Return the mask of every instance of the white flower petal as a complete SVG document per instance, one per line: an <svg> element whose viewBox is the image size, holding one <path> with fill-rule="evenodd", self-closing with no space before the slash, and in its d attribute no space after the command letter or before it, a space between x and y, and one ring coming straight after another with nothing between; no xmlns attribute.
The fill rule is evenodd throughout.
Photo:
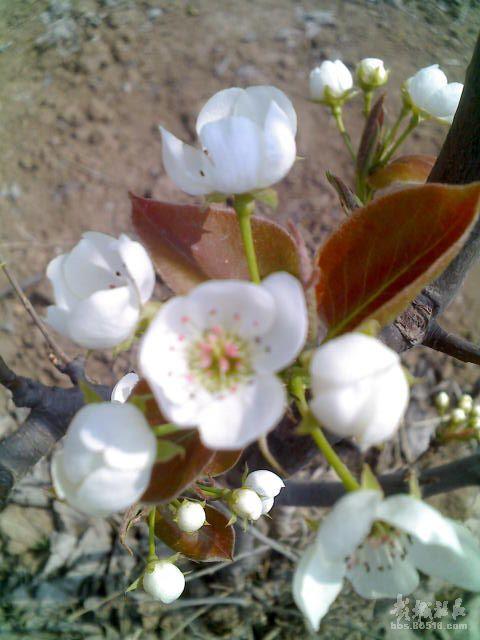
<svg viewBox="0 0 480 640"><path fill-rule="evenodd" d="M196 130L199 137L202 127L209 123L233 116L236 104L240 98L244 95L245 89L235 87L223 90L216 93L205 103L198 116L196 124Z"/></svg>
<svg viewBox="0 0 480 640"><path fill-rule="evenodd" d="M140 380L139 376L135 372L130 372L122 377L115 385L112 391L111 396L111 401L117 401L115 402L125 403L128 399L132 392L134 388Z"/></svg>
<svg viewBox="0 0 480 640"><path fill-rule="evenodd" d="M100 253L98 247L90 239L93 234L85 234L74 248L66 255L62 265L65 282L73 294L79 299L83 299L99 291L126 284L123 274L119 271L115 272L109 263L106 253ZM107 243L117 242L113 237L103 234L94 234L105 237ZM119 268L121 263L117 255L117 260ZM111 253L110 247L107 252Z"/></svg>
<svg viewBox="0 0 480 640"><path fill-rule="evenodd" d="M68 429L68 435L65 439L63 454L67 465L75 466L77 457L83 450L93 454L101 453L103 458L109 467L115 467L122 470L143 468L154 463L156 455L156 440L143 414L133 404L105 402L86 405L75 415ZM82 470L80 474L85 475L87 470Z"/></svg>
<svg viewBox="0 0 480 640"><path fill-rule="evenodd" d="M241 449L267 433L279 422L286 408L286 393L282 383L276 376L269 375L255 377L251 383L239 386L236 392L229 391L208 404L200 411L197 422L202 442L209 448L221 450L227 449Z"/></svg>
<svg viewBox="0 0 480 640"><path fill-rule="evenodd" d="M364 559L368 566L362 563L357 564L351 569L347 571L347 577L351 582L356 592L365 599L388 598L396 598L398 594L407 595L413 592L419 584L418 572L408 559L397 555L393 558L388 558L388 547L384 546L374 548L367 542L362 550L362 560Z"/></svg>
<svg viewBox="0 0 480 640"><path fill-rule="evenodd" d="M261 171L261 176L258 184L258 188L267 187L281 180L290 170L296 159L296 146L294 134L291 130L291 123L282 109L278 106L276 102L272 102L267 113L264 129L263 150L263 157Z"/></svg>
<svg viewBox="0 0 480 640"><path fill-rule="evenodd" d="M143 305L149 300L153 293L155 282L155 272L151 261L146 250L140 243L133 241L123 233L118 240L118 251L126 267L128 274L134 283L139 295L140 301Z"/></svg>
<svg viewBox="0 0 480 640"><path fill-rule="evenodd" d="M202 330L215 326L219 326L242 337L248 337L265 334L272 326L275 319L276 309L275 301L270 292L263 287L252 283L238 280L212 280L199 285L189 294L188 299L192 306L191 311L196 321L197 327Z"/></svg>
<svg viewBox="0 0 480 640"><path fill-rule="evenodd" d="M245 92L256 106L257 116L256 120L261 126L265 124L269 110L270 112L272 102L276 103L281 110L285 115L287 119L291 133L295 137L297 129L297 118L295 110L292 103L285 93L274 86L266 85L262 86L256 86L248 87ZM246 115L241 113L237 111L237 115Z"/></svg>
<svg viewBox="0 0 480 640"><path fill-rule="evenodd" d="M201 141L208 154L207 160L211 163L208 169L208 175L211 180L213 191L225 194L239 194L249 192L258 188L261 175L263 152L263 138L262 131L256 123L244 117L231 117L205 124L201 129L200 134Z"/></svg>
<svg viewBox="0 0 480 640"><path fill-rule="evenodd" d="M55 303L60 307L67 310L75 306L79 299L68 286L64 278L63 265L67 255L66 253L55 258L48 264L46 272L47 277L50 281L53 287Z"/></svg>
<svg viewBox="0 0 480 640"><path fill-rule="evenodd" d="M307 619L314 630L318 630L321 621L342 589L345 570L345 563L341 561L332 561L329 551L317 543L308 547L297 566L294 574L292 590L294 599L297 605Z"/></svg>
<svg viewBox="0 0 480 640"><path fill-rule="evenodd" d="M464 589L475 591L480 591L480 545L467 528L463 525L447 519L456 533L459 544L459 549L455 550L450 546L430 544L425 544L414 538L409 554L418 569L424 573L439 578Z"/></svg>
<svg viewBox="0 0 480 640"><path fill-rule="evenodd" d="M272 508L274 504L274 498L271 498L261 497L262 507L262 515L269 513Z"/></svg>
<svg viewBox="0 0 480 640"><path fill-rule="evenodd" d="M214 190L207 174L207 163L203 152L184 143L164 128L160 128L162 136L162 154L164 166L167 173L173 182L182 190L191 195L206 195Z"/></svg>
<svg viewBox="0 0 480 640"><path fill-rule="evenodd" d="M456 533L450 522L435 509L423 501L407 495L395 495L384 500L377 508L377 518L384 521L401 530L413 536L425 544L438 544L458 550L459 544Z"/></svg>
<svg viewBox="0 0 480 640"><path fill-rule="evenodd" d="M69 318L69 333L72 340L83 347L93 349L114 347L129 337L135 329L139 316L139 309L133 292L127 287L120 287L115 289L98 291L84 300L78 303Z"/></svg>
<svg viewBox="0 0 480 640"><path fill-rule="evenodd" d="M463 84L452 82L432 94L427 101L426 106L426 111L433 116L450 124L452 123L455 114L463 91Z"/></svg>
<svg viewBox="0 0 480 640"><path fill-rule="evenodd" d="M379 491L365 490L359 490L348 493L337 502L322 522L317 535L317 542L323 546L331 559L343 559L351 555L358 546L366 537L369 533L373 523L377 517L376 513L378 506L382 500L382 495Z"/></svg>
<svg viewBox="0 0 480 640"><path fill-rule="evenodd" d="M283 480L276 474L268 470L259 470L249 473L245 481L245 485L258 493L261 497L272 498L276 497L285 486Z"/></svg>
<svg viewBox="0 0 480 640"><path fill-rule="evenodd" d="M436 91L447 85L447 78L443 71L439 69L438 64L435 64L420 70L407 81L407 89L414 104L420 109L428 111L427 107L429 98Z"/></svg>
<svg viewBox="0 0 480 640"><path fill-rule="evenodd" d="M301 284L296 278L285 272L279 272L271 275L263 280L261 287L267 290L273 297L276 309L275 320L269 331L263 335L255 353L255 368L260 372L278 371L293 363L305 344L308 328L308 316L303 288Z"/></svg>
<svg viewBox="0 0 480 640"><path fill-rule="evenodd" d="M47 324L64 336L69 336L69 330L68 326L69 316L69 311L64 308L57 306L52 305L47 307L45 320Z"/></svg>

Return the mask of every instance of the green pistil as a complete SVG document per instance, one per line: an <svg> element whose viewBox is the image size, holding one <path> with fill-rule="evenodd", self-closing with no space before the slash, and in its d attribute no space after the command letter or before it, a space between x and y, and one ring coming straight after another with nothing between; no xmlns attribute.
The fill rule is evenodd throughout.
<svg viewBox="0 0 480 640"><path fill-rule="evenodd" d="M248 343L237 335L225 331L221 328L217 327L208 330L203 333L201 338L194 342L189 349L188 360L190 371L200 383L210 392L217 392L234 388L238 383L242 382L252 374L250 351Z"/></svg>

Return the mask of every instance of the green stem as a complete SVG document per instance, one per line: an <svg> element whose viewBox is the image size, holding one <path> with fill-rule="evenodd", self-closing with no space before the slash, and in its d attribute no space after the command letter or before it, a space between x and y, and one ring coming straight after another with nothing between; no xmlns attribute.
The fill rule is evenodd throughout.
<svg viewBox="0 0 480 640"><path fill-rule="evenodd" d="M157 558L155 550L155 525L156 507L153 507L150 512L148 517L149 533L149 550L147 562L149 562Z"/></svg>
<svg viewBox="0 0 480 640"><path fill-rule="evenodd" d="M255 250L254 245L251 224L251 218L254 208L254 199L250 196L235 196L234 207L237 214L246 258L249 270L251 281L257 284L261 283Z"/></svg>
<svg viewBox="0 0 480 640"><path fill-rule="evenodd" d="M345 128L343 121L341 107L338 105L332 108L332 112L339 131L351 156L352 160L356 163L356 155L349 135Z"/></svg>
<svg viewBox="0 0 480 640"><path fill-rule="evenodd" d="M420 121L419 115L414 114L411 119L407 127L394 143L393 145L383 158L381 160L381 164L386 164L392 157L396 151L410 134L418 125Z"/></svg>
<svg viewBox="0 0 480 640"><path fill-rule="evenodd" d="M319 424L312 414L308 414L302 421L302 431L308 431L329 464L334 470L348 492L360 489L360 485L332 447L325 436Z"/></svg>
<svg viewBox="0 0 480 640"><path fill-rule="evenodd" d="M364 94L364 107L363 112L365 117L367 118L370 112L373 93L372 91L365 91Z"/></svg>
<svg viewBox="0 0 480 640"><path fill-rule="evenodd" d="M209 494L214 497L219 498L223 496L226 490L224 489L216 488L197 481L197 487L198 487L205 493Z"/></svg>
<svg viewBox="0 0 480 640"><path fill-rule="evenodd" d="M404 119L410 111L410 107L409 107L404 104L402 108L396 121L389 132L387 134L384 141L384 148L386 148L396 136L399 128Z"/></svg>
<svg viewBox="0 0 480 640"><path fill-rule="evenodd" d="M302 422L300 426L300 431L304 433L310 433L315 442L329 464L334 470L344 485L347 491L352 491L360 488L359 484L350 471L337 454L326 438L317 420L311 413L305 395L305 385L303 380L298 375L292 378L290 385L292 394L297 398L297 406L302 417Z"/></svg>

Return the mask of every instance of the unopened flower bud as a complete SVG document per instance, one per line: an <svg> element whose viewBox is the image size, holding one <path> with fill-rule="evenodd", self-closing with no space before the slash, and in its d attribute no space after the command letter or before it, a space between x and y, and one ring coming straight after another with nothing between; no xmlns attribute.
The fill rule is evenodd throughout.
<svg viewBox="0 0 480 640"><path fill-rule="evenodd" d="M457 425L461 424L465 422L467 418L466 414L464 410L460 408L455 408L451 413L451 420L452 424Z"/></svg>
<svg viewBox="0 0 480 640"><path fill-rule="evenodd" d="M480 416L477 416L473 417L470 424L471 424L471 427L477 430L480 430Z"/></svg>
<svg viewBox="0 0 480 640"><path fill-rule="evenodd" d="M176 514L178 527L183 531L188 533L192 533L200 529L204 525L206 518L205 511L202 505L197 502L185 501L178 509Z"/></svg>
<svg viewBox="0 0 480 640"><path fill-rule="evenodd" d="M475 417L480 417L480 406L479 404L475 404L472 409L471 413L472 417L477 418Z"/></svg>
<svg viewBox="0 0 480 640"><path fill-rule="evenodd" d="M245 481L245 486L255 491L260 497L273 498L277 496L285 485L282 479L276 474L268 470L257 470L248 475Z"/></svg>
<svg viewBox="0 0 480 640"><path fill-rule="evenodd" d="M258 519L262 515L263 509L262 501L258 494L251 489L245 488L241 488L233 491L231 495L230 505L235 514L253 521Z"/></svg>
<svg viewBox="0 0 480 640"><path fill-rule="evenodd" d="M388 81L389 71L385 69L384 63L381 59L373 58L365 58L357 65L356 74L357 81L362 90L367 91L371 91L383 85Z"/></svg>
<svg viewBox="0 0 480 640"><path fill-rule="evenodd" d="M387 441L396 431L407 407L409 396L409 387L398 356L394 351L375 338L359 333L348 333L327 342L316 350L310 364L312 387L312 397L310 405L313 414L325 428L341 437L354 437L363 449Z"/></svg>
<svg viewBox="0 0 480 640"><path fill-rule="evenodd" d="M445 391L441 391L436 395L435 400L435 405L438 411L441 413L445 412L449 407L450 405L450 400L449 396Z"/></svg>
<svg viewBox="0 0 480 640"><path fill-rule="evenodd" d="M466 414L470 413L473 408L473 399L470 395L466 394L463 394L460 398L458 402L458 407L463 410Z"/></svg>
<svg viewBox="0 0 480 640"><path fill-rule="evenodd" d="M166 605L176 600L183 592L185 585L185 579L183 574L179 568L169 561L157 561L152 569L148 567L143 577L143 587L145 591L155 599L160 601Z"/></svg>
<svg viewBox="0 0 480 640"><path fill-rule="evenodd" d="M322 64L311 71L309 79L310 85L310 96L314 100L323 102L332 106L342 102L346 99L351 92L353 85L353 79L351 73L341 60L334 61L326 60Z"/></svg>

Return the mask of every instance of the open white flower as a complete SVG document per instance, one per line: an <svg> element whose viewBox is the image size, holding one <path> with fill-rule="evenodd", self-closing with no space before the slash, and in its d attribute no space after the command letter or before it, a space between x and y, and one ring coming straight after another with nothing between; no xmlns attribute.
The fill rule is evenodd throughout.
<svg viewBox="0 0 480 640"><path fill-rule="evenodd" d="M405 82L405 89L414 110L418 111L421 115L433 117L440 121L451 124L458 106L463 89L463 84L455 82L449 83L445 74L439 67L437 63L428 67L423 68Z"/></svg>
<svg viewBox="0 0 480 640"><path fill-rule="evenodd" d="M46 320L53 328L79 345L90 349L114 347L131 336L138 322L142 305L148 301L153 292L155 281L154 269L147 253L141 244L132 240L123 234L118 239L99 232L86 232L80 241L69 253L58 256L50 262L47 268L47 276L53 284L55 304L48 307Z"/></svg>
<svg viewBox="0 0 480 640"><path fill-rule="evenodd" d="M348 494L338 501L322 523L313 544L306 550L295 571L293 582L293 593L295 601L313 628L318 629L321 620L341 590L344 578L348 578L356 592L364 598L396 598L398 594L406 595L416 590L419 580L418 571L443 579L464 589L476 591L480 590L480 544L463 525L444 517L436 510L422 501L407 495L397 495L384 499L380 491L360 490Z"/></svg>
<svg viewBox="0 0 480 640"><path fill-rule="evenodd" d="M357 66L356 71L356 78L361 88L368 91L379 87L383 85L388 81L389 71L385 69L383 60L375 58L363 58Z"/></svg>
<svg viewBox="0 0 480 640"><path fill-rule="evenodd" d="M296 113L290 100L282 91L272 86L255 86L244 89L234 87L218 92L206 102L197 119L196 129L202 148L198 149L184 143L162 127L163 161L165 169L172 180L185 192L192 195L202 195L217 193L229 195L247 193L266 188L282 179L293 165L296 155L295 139L297 124Z"/></svg>
<svg viewBox="0 0 480 640"><path fill-rule="evenodd" d="M245 487L253 490L260 496L262 503L262 515L263 515L269 512L273 506L275 497L280 493L281 489L285 487L283 480L276 474L268 470L258 470L248 474L245 480Z"/></svg>
<svg viewBox="0 0 480 640"><path fill-rule="evenodd" d="M138 383L140 379L138 375L134 372L129 372L119 380L115 385L112 390L111 397L111 401L114 401L122 403L126 402L130 396L133 390Z"/></svg>
<svg viewBox="0 0 480 640"><path fill-rule="evenodd" d="M58 496L64 499L73 507L89 515L104 516L126 509L141 497L148 485L157 450L156 440L143 414L134 405L115 402L87 404L74 417L63 440L63 447L53 454L51 470L53 485Z"/></svg>
<svg viewBox="0 0 480 640"><path fill-rule="evenodd" d="M386 441L396 432L408 404L409 388L397 354L377 339L360 333L349 333L333 339L317 349L312 359L310 367L312 391L312 399L310 405L312 412L322 425L330 431L342 437L353 437L363 449Z"/></svg>
<svg viewBox="0 0 480 640"><path fill-rule="evenodd" d="M168 560L161 560L154 563L153 571L149 566L143 575L143 587L145 591L155 599L160 601L165 604L169 604L179 598L185 587L185 578L181 570Z"/></svg>
<svg viewBox="0 0 480 640"><path fill-rule="evenodd" d="M272 429L282 417L286 406L286 393L282 381L274 374L294 362L304 345L307 333L307 311L303 290L299 281L288 273L279 272L269 276L259 285L237 280L213 280L200 284L185 296L175 297L165 303L149 327L140 345L139 367L150 386L166 418L180 427L198 427L202 443L213 449L239 449L254 441Z"/></svg>
<svg viewBox="0 0 480 640"><path fill-rule="evenodd" d="M345 99L350 93L353 87L353 78L351 73L341 60L330 61L326 59L320 66L315 68L311 71L309 79L310 85L310 95L313 100L324 102L331 105Z"/></svg>

